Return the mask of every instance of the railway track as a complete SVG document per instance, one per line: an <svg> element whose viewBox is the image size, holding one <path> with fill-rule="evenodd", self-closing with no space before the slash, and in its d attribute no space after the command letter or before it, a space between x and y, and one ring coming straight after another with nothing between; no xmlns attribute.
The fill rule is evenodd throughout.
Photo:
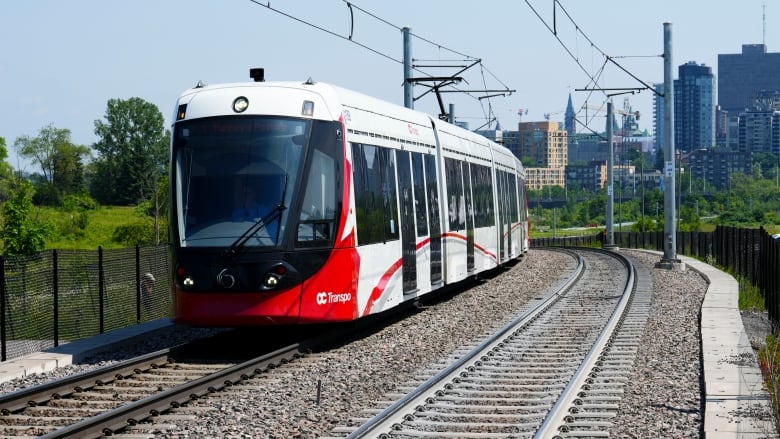
<svg viewBox="0 0 780 439"><path fill-rule="evenodd" d="M216 392L304 354L321 345L343 338L350 333L349 329L341 328L301 342L296 342L240 362L217 363L207 360L184 362L176 360L207 349L210 342L201 340L189 345L159 351L109 366L4 395L0 399L0 435L4 438L18 437L65 438L95 438L111 435L210 393Z"/></svg>
<svg viewBox="0 0 780 439"><path fill-rule="evenodd" d="M201 410L218 405L220 396L252 388L255 394L278 375L289 376L296 370L314 370L325 355L301 355L315 350L312 345L299 343L287 345L265 356L214 364L214 360L187 362L165 350L136 360L137 364L118 365L98 376L98 371L67 379L64 388L39 388L22 391L0 397L2 435L8 437L40 435L44 437L86 437L155 435L154 431L183 432L178 423L191 423ZM579 335L560 333L545 342L546 329L526 336L507 354L500 351L500 344L493 344L478 362L492 367L497 375L519 373L521 366L507 372L496 372L507 355L536 359L541 364L521 382L512 383L508 376L491 385L488 377L477 378L473 364L463 366L446 390L468 385L459 396L449 396L434 387L411 412L401 415L402 421L393 423L387 434L391 436L418 436L410 427L438 436L446 437L446 432L439 432L439 425L453 422L461 424L451 436L469 438L469 431L475 428L492 437L502 434L493 432L496 423L504 423L505 432L524 424L523 431L534 432L556 400L544 394L544 385L562 394L569 379L550 365L576 369L576 364L570 359L589 356L587 352L574 353L562 342L574 338L597 339L597 335L584 335L593 332L594 320L586 310L596 309L598 316L610 314L607 310L619 301L619 292L589 282L588 288L578 296L557 291L546 296L539 294L529 296L532 302L522 306L529 325L551 319L539 311L532 311L533 305L546 303L553 308L566 301L574 303L574 310L559 310L551 320L576 320ZM603 398L605 390L597 386L604 382L609 386L622 381L617 376L591 377L586 378L592 397L586 396L582 387L572 391L574 408L561 403L564 425L550 423L553 432L566 435L565 429L577 429L577 422L591 425L606 422L584 417L597 398L607 405L613 400ZM513 394L517 406L521 397L529 400L520 414L495 410L467 419L460 414L443 412L440 406L457 405L464 400L480 401L475 404L500 407L499 399L506 393ZM327 435L360 437L359 429L381 408L362 414L346 427L337 428ZM610 257L601 262L589 261L586 266L601 266L594 282L604 282L616 279L615 272L621 265ZM434 364L431 371L395 395L388 395L388 406L428 378L447 366ZM604 365L631 361L620 359L613 360L601 355L596 357L603 371L609 368ZM355 336L356 328L352 326L339 335L330 333L331 340ZM551 384L535 384L536 376L545 374L555 377ZM454 355L453 362L466 356L473 348L464 348ZM487 403L479 400L480 392L488 392ZM39 420L25 424L21 420L28 416ZM607 346L616 346L617 337L607 342ZM319 408L319 386L317 396L312 402ZM377 323L373 329L384 327L387 323ZM593 270L580 270L585 277ZM509 334L513 332L508 326L502 332ZM586 300L594 300L596 305L587 305ZM603 411L608 413L610 408L604 405ZM619 351L631 348L612 348Z"/></svg>
<svg viewBox="0 0 780 439"><path fill-rule="evenodd" d="M332 429L332 437L456 437L460 438L509 437L567 437L571 436L608 437L609 418L613 416L636 349L649 302L649 274L645 273L637 280L631 261L612 253L582 251L587 260L578 255L580 263L574 276L557 290L540 299L533 307L477 346L457 353L445 368L430 373L402 389L405 393L390 394L383 407L366 411L348 425ZM640 294L632 295L638 282Z"/></svg>

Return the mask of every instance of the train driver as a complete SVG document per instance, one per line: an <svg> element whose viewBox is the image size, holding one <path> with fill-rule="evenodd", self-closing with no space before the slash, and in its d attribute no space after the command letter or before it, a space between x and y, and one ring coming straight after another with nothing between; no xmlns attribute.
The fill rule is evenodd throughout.
<svg viewBox="0 0 780 439"><path fill-rule="evenodd" d="M232 216L233 221L239 222L242 221L255 221L268 212L269 210L257 202L253 188L245 187L244 189L238 205L233 209Z"/></svg>

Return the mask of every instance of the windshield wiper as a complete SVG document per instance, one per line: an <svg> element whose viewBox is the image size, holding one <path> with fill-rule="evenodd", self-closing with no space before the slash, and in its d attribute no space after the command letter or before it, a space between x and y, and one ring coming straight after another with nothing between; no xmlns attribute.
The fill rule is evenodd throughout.
<svg viewBox="0 0 780 439"><path fill-rule="evenodd" d="M265 215L258 220L233 242L224 252L222 256L235 256L244 248L247 241L254 235L262 229L273 220L277 220L280 222L277 227L276 233L276 237L268 237L274 239L275 245L278 241L279 235L279 231L281 227L281 214L287 207L283 204L285 197L288 179L288 175L285 175L284 182L281 192L280 203L273 208Z"/></svg>
<svg viewBox="0 0 780 439"><path fill-rule="evenodd" d="M278 216L281 216L281 213L287 208L283 204L279 204L272 209L264 216L259 219L232 243L224 252L224 256L235 255L244 248L246 243L251 237L257 233Z"/></svg>

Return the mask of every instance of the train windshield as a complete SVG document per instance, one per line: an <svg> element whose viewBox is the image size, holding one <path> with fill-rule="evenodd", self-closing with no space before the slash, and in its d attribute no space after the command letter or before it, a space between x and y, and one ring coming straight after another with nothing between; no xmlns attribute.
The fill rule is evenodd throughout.
<svg viewBox="0 0 780 439"><path fill-rule="evenodd" d="M199 119L177 123L174 132L174 166L176 202L174 219L177 223L180 246L186 247L230 247L238 245L250 247L280 246L286 220L302 167L303 151L311 131L311 121L291 118L248 116Z"/></svg>

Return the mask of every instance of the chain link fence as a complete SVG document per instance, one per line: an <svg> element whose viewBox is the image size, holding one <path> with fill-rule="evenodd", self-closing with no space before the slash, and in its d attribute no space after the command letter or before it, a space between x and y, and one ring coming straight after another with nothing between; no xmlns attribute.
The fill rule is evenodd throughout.
<svg viewBox="0 0 780 439"><path fill-rule="evenodd" d="M110 250L99 249L92 251L70 250L49 250L32 256L0 257L0 345L2 361L22 356L112 330L164 317L170 316L171 298L169 290L169 249L167 245Z"/></svg>

